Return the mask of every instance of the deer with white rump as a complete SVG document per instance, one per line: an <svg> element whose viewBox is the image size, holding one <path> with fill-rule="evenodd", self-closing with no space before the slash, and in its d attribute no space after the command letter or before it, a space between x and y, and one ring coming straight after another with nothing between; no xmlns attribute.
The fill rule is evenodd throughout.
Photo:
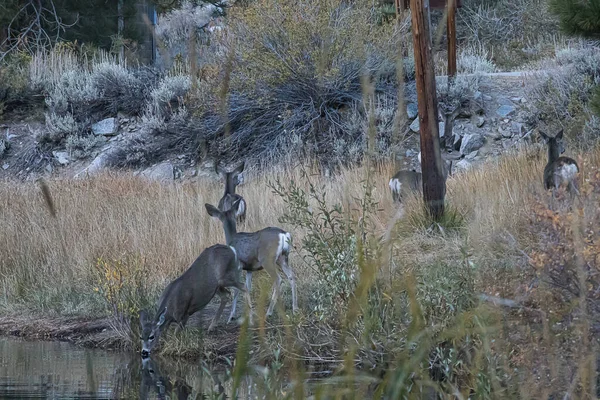
<svg viewBox="0 0 600 400"><path fill-rule="evenodd" d="M401 202L405 192L422 192L422 173L414 170L400 170L390 179L389 186L392 193L393 202ZM443 159L443 171L444 181L451 173L453 160ZM421 164L421 153L418 153L418 160Z"/></svg>
<svg viewBox="0 0 600 400"><path fill-rule="evenodd" d="M227 172L218 167L218 163L215 163L215 169L216 173L224 176L225 180L225 189L224 194L218 204L218 209L221 211L226 211L232 208L233 203L237 200L240 200L238 209L235 215L239 223L243 223L245 221L246 213L246 202L241 195L235 193L237 186L243 183L243 177L242 173L245 167L245 162L242 162L241 164L231 171Z"/></svg>
<svg viewBox="0 0 600 400"><path fill-rule="evenodd" d="M291 237L290 233L276 227L268 227L253 233L237 232L235 215L240 203L239 199L233 203L232 208L224 212L209 204L205 204L208 214L222 222L227 244L235 248L243 269L246 270L246 290L250 292L253 272L265 269L274 281L271 301L266 314L271 315L280 292L281 278L278 270L281 269L289 280L292 292L292 302L293 312L297 311L297 302L295 278L294 273L288 263ZM229 322L234 317L237 300L237 292L234 296Z"/></svg>
<svg viewBox="0 0 600 400"><path fill-rule="evenodd" d="M540 136L544 139L548 146L548 162L544 170L544 186L546 190L553 189L553 199L556 194L556 190L565 185L568 192L569 192L572 198L574 194L579 194L577 180L577 176L579 172L578 166L575 160L569 157L559 156L566 150L563 141L563 128L553 137L549 136L540 130Z"/></svg>
<svg viewBox="0 0 600 400"><path fill-rule="evenodd" d="M249 303L250 297L243 284L239 281L240 265L235 249L229 246L218 244L205 249L189 268L179 277L170 283L165 289L159 299L157 312L154 318L150 320L146 310L140 313L142 349L142 357L148 357L153 349L159 341L160 334L165 332L172 323L177 323L179 330L184 328L190 316L206 306L217 293L220 298L220 305L208 329L209 332L215 327L228 299L228 288L236 288L238 293L243 291Z"/></svg>

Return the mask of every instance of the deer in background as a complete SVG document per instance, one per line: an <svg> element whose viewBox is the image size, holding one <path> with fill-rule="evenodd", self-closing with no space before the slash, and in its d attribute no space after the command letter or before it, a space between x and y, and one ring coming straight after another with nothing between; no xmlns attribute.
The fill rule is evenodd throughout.
<svg viewBox="0 0 600 400"><path fill-rule="evenodd" d="M239 279L240 271L240 264L234 247L218 244L205 249L186 271L167 286L160 297L158 304L158 309L153 319L149 319L147 313L144 309L140 314L142 349L142 357L148 357L153 349L159 341L160 334L166 331L172 323L177 323L179 330L184 328L190 316L206 306L217 293L220 298L220 305L208 329L209 332L215 327L228 299L228 292L227 288L231 287L245 293L247 301L249 301L249 294Z"/></svg>
<svg viewBox="0 0 600 400"><path fill-rule="evenodd" d="M392 198L394 202L401 202L404 193L409 192L422 192L422 173L414 170L400 170L390 179L389 186L392 193ZM452 165L453 161L451 160L443 159L443 168L444 180L446 180L448 176L451 176ZM421 152L418 156L419 164L421 161Z"/></svg>
<svg viewBox="0 0 600 400"><path fill-rule="evenodd" d="M239 206L235 216L239 223L244 223L246 215L246 202L241 195L235 193L237 186L243 183L243 177L242 173L245 167L245 162L242 163L230 172L223 171L215 162L215 170L217 174L225 176L225 187L224 194L218 204L218 209L221 211L226 211L230 209L235 201L239 199Z"/></svg>
<svg viewBox="0 0 600 400"><path fill-rule="evenodd" d="M552 138L540 130L540 135L544 140L548 146L548 161L544 170L544 186L546 190L553 189L553 197L555 197L557 189L566 185L567 190L573 198L574 194L579 194L577 179L579 168L575 160L569 157L560 156L565 150L563 139L563 128Z"/></svg>
<svg viewBox="0 0 600 400"><path fill-rule="evenodd" d="M292 292L292 302L293 312L297 311L297 301L295 279L294 273L288 262L291 238L291 234L277 227L268 227L253 233L237 232L235 215L240 203L239 199L233 203L232 208L226 211L221 211L212 205L204 204L209 215L220 220L223 226L227 244L236 249L238 257L246 273L246 288L249 293L251 289L252 273L264 269L268 272L273 280L273 291L271 301L266 314L271 315L280 291L281 279L278 269L282 270L288 279ZM237 291L234 297L229 322L234 317L237 300Z"/></svg>

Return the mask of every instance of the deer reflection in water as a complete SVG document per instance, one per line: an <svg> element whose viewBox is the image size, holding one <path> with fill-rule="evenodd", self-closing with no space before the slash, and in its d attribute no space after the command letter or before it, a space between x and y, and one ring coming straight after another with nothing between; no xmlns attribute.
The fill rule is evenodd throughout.
<svg viewBox="0 0 600 400"><path fill-rule="evenodd" d="M151 391L155 390L159 399L173 398L182 399L188 399L188 397L192 392L192 387L183 380L178 377L172 382L169 376L161 373L158 362L154 360L150 357L142 358L142 375L140 391L140 399L148 399Z"/></svg>

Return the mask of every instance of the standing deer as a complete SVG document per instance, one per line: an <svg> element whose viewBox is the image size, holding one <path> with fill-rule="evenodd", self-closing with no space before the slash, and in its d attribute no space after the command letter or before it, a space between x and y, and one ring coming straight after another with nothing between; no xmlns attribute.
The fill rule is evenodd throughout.
<svg viewBox="0 0 600 400"><path fill-rule="evenodd" d="M552 189L554 198L556 190L565 185L567 186L567 190L572 196L579 193L577 182L577 176L579 169L575 160L569 157L560 156L565 150L563 139L563 128L554 137L550 137L540 130L540 136L544 139L548 146L548 162L544 170L544 186L546 190Z"/></svg>
<svg viewBox="0 0 600 400"><path fill-rule="evenodd" d="M235 215L240 202L239 198L233 204L232 208L224 212L209 204L204 204L209 215L219 219L223 225L227 244L235 248L243 269L246 270L246 288L249 293L251 289L252 272L265 269L274 281L271 301L266 315L271 315L280 291L281 277L278 271L279 266L287 277L291 287L293 312L297 311L297 303L295 279L294 273L288 263L291 237L290 233L276 227L268 227L252 233L237 232ZM237 300L237 292L234 296L229 322L234 317Z"/></svg>
<svg viewBox="0 0 600 400"><path fill-rule="evenodd" d="M218 204L218 209L221 211L228 211L236 200L240 200L240 204L235 215L239 223L243 223L245 221L246 213L246 202L241 195L235 193L236 187L244 182L242 173L245 166L245 162L242 162L240 165L230 172L222 171L215 162L215 171L219 174L224 176L225 180L225 187L224 194Z"/></svg>
<svg viewBox="0 0 600 400"><path fill-rule="evenodd" d="M392 193L393 202L402 202L403 193L407 191L420 193L422 190L422 173L412 170L400 170L390 179L389 186ZM444 179L451 175L452 165L452 160L444 160L443 169ZM420 152L418 157L420 163Z"/></svg>
<svg viewBox="0 0 600 400"><path fill-rule="evenodd" d="M208 329L209 332L215 327L228 299L228 288L233 287L245 293L247 301L249 301L249 294L243 285L239 282L240 266L236 251L233 247L220 244L216 244L204 250L194 262L183 274L168 285L163 292L158 303L158 309L154 319L150 320L145 310L140 313L142 349L142 357L148 357L151 351L156 345L162 332L166 331L172 323L177 323L179 329L183 329L189 317L193 314L206 306L217 293L220 298L220 305Z"/></svg>

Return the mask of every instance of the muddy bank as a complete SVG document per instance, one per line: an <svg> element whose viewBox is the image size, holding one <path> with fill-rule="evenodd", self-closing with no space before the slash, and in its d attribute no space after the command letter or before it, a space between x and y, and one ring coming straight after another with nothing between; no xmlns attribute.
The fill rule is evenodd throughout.
<svg viewBox="0 0 600 400"><path fill-rule="evenodd" d="M132 346L130 340L112 328L109 318L61 317L11 315L7 316L0 316L0 336L14 336L29 340L62 341L89 348L99 348L107 350L134 350L136 346ZM196 360L202 358L212 361L216 361L225 357L234 357L237 347L239 328L236 324L228 324L222 323L211 334L202 329L207 316L203 315L194 315L189 321L186 328L201 328L202 343L200 348L192 348L184 346L174 346L164 343L164 356ZM173 333L172 329L168 330Z"/></svg>

